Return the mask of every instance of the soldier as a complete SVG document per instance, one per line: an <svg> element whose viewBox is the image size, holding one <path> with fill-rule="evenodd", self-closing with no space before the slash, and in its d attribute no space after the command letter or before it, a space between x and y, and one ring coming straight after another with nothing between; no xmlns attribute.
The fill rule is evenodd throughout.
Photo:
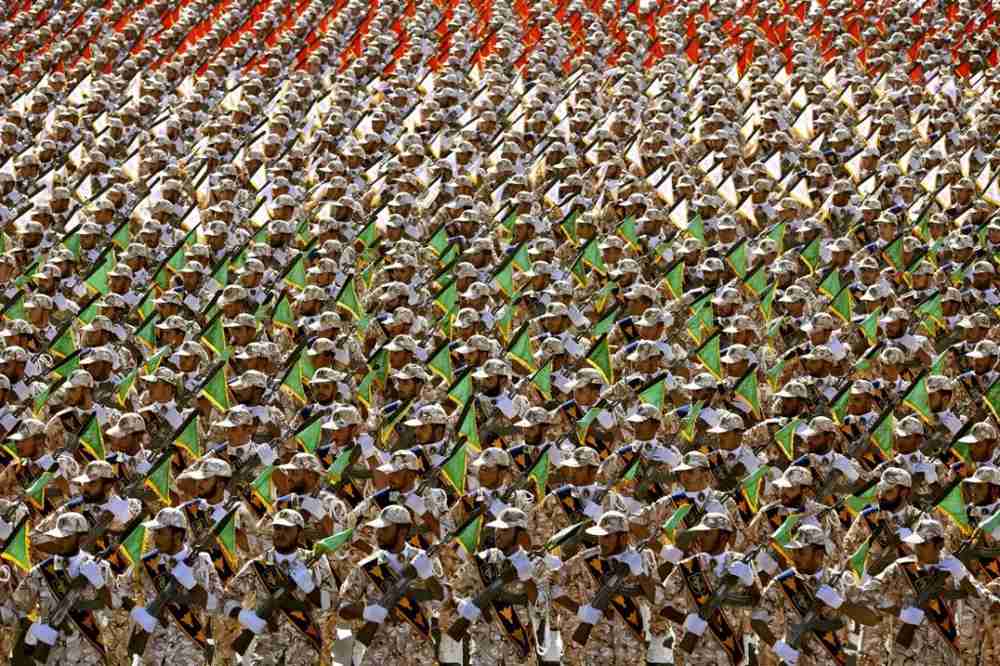
<svg viewBox="0 0 1000 666"><path fill-rule="evenodd" d="M495 531L492 541L496 546L478 551L473 558L465 561L453 580L452 595L462 597L458 604L458 614L473 624L471 631L470 664L475 666L525 663L536 654L541 664L558 663L562 641L557 629L550 626L551 576L562 564L556 557L542 557L532 551L527 515L521 509L510 507L501 511L498 517L485 526ZM513 577L503 587L503 591L487 603L478 596L503 576L505 567L513 568Z"/></svg>
<svg viewBox="0 0 1000 666"><path fill-rule="evenodd" d="M662 584L659 615L674 621L673 642L674 663L681 665L708 664L730 664L737 666L748 662L743 636L749 621L749 607L754 605L760 594L750 564L753 557L728 549L735 532L732 522L725 514L706 513L696 525L685 532L694 542L695 554L678 562Z"/></svg>
<svg viewBox="0 0 1000 666"><path fill-rule="evenodd" d="M95 666L105 664L110 647L102 637L101 630L106 611L112 607L113 574L109 565L80 547L84 539L92 529L86 518L76 512L64 512L56 519L52 528L43 533L47 540L45 549L54 554L33 567L17 588L13 598L15 607L26 624L29 615L38 619L30 622L24 640L24 651L47 664L76 663ZM55 627L52 623L57 613L66 617Z"/></svg>
<svg viewBox="0 0 1000 666"><path fill-rule="evenodd" d="M354 568L341 587L339 613L342 619L352 622L356 639L354 661L358 666L367 666L371 664L433 662L435 658L431 619L446 593L438 579L443 573L440 563L425 551L410 544L408 538L413 525L409 510L401 505L389 505L382 510L377 518L365 525L375 529L377 549ZM407 580L414 579L405 597L407 601L390 608L381 605L393 588L401 583L405 574ZM361 646L359 632L365 625L375 628L375 634L367 646Z"/></svg>
<svg viewBox="0 0 1000 666"><path fill-rule="evenodd" d="M607 511L586 533L598 539L598 545L580 551L565 562L557 577L561 593L555 592L553 602L563 609L559 614L560 629L566 646L563 661L569 664L586 664L599 663L619 665L642 663L647 657L649 632L662 636L662 627L650 627L651 609L656 602L656 589L660 582L655 556L650 549L630 545L628 521L625 515L616 511ZM616 585L601 595L601 590L612 583ZM592 603L608 602L604 608L595 607ZM589 630L589 641L581 634Z"/></svg>
<svg viewBox="0 0 1000 666"><path fill-rule="evenodd" d="M187 519L180 509L165 507L158 512L154 520L144 522L143 526L152 533L153 550L144 554L140 562L134 563L126 573L118 577L116 593L123 606L130 609L130 617L136 625L132 632L143 632L148 635L144 653L139 655L143 664L192 663L210 660L214 646L211 642L212 634L208 615L221 614L223 589L209 553L193 551L189 540ZM164 602L156 616L150 612L150 606L156 599Z"/></svg>
<svg viewBox="0 0 1000 666"><path fill-rule="evenodd" d="M346 524L349 510L345 503L333 494L321 488L321 484L325 471L316 456L309 453L296 453L289 462L275 467L272 478L276 489L281 495L276 501L277 508L296 508L304 519L303 544L310 547L314 541L330 535ZM258 533L264 533L264 526L258 522Z"/></svg>
<svg viewBox="0 0 1000 666"><path fill-rule="evenodd" d="M226 615L237 620L244 629L254 635L251 643L242 645L244 662L256 666L276 664L315 665L325 652L320 628L325 616L337 608L337 591L331 570L325 558L314 558L309 551L299 548L304 522L300 514L293 510L285 509L277 512L272 521L272 546L245 565L226 587L224 608ZM252 597L255 601L255 607L245 605Z"/></svg>
<svg viewBox="0 0 1000 666"><path fill-rule="evenodd" d="M790 553L793 566L776 577L765 588L760 603L751 614L751 626L764 644L762 650L766 658L788 665L839 664L858 654L857 646L851 642L848 619L869 626L877 623L880 617L867 605L867 597L856 584L853 573L825 566L832 545L822 529L814 525L801 525L783 548Z"/></svg>
<svg viewBox="0 0 1000 666"><path fill-rule="evenodd" d="M868 584L867 589L878 601L878 609L888 618L879 634L884 641L888 664L976 664L987 613L997 599L970 575L964 565L945 548L944 530L938 521L925 517L903 540L915 553L898 559Z"/></svg>
<svg viewBox="0 0 1000 666"><path fill-rule="evenodd" d="M519 488L509 489L510 481L511 457L507 451L492 446L483 450L472 465L475 471L479 487L475 490L460 497L452 508L453 524L460 525L465 522L466 518L481 505L487 505L486 516L496 519L504 509L514 507L526 512L532 510L535 505L534 495L528 490Z"/></svg>

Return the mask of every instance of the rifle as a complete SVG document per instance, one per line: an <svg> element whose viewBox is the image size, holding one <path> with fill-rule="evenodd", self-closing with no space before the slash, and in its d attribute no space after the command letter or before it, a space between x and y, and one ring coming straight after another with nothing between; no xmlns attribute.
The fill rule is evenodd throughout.
<svg viewBox="0 0 1000 666"><path fill-rule="evenodd" d="M229 508L225 516L215 523L209 531L200 537L192 547L191 552L185 560L185 564L190 566L201 552L209 548L214 540L222 530L236 510L239 499L235 497L228 502ZM167 585L150 603L145 606L147 612L158 621L160 621L164 607L177 594L178 581L172 576ZM151 634L138 627L130 636L127 653L130 658L133 654L141 657L144 653ZM211 654L206 654L206 663L211 662Z"/></svg>
<svg viewBox="0 0 1000 666"><path fill-rule="evenodd" d="M913 606L922 609L932 600L939 595L944 595L948 598L961 598L965 596L965 592L961 591L949 593L943 592L943 588L949 576L948 571L939 570L928 576L925 587L919 592ZM895 638L896 643L906 648L911 647L918 626L902 622Z"/></svg>
<svg viewBox="0 0 1000 666"><path fill-rule="evenodd" d="M628 566L616 560L613 564L613 573L606 579L604 584L593 597L589 605L603 613L610 604L614 597L623 594L625 582L630 572ZM572 640L581 647L585 647L595 625L581 621L573 633ZM659 529L653 531L650 535L636 546L635 550L640 553L650 544L659 539Z"/></svg>
<svg viewBox="0 0 1000 666"><path fill-rule="evenodd" d="M57 607L45 619L45 623L56 629L60 628L76 605L88 580L85 576L79 575L71 581L69 589ZM44 665L47 661L52 647L44 643L37 644L30 653L25 648L25 640L27 636L27 629L19 633L13 650L14 666L30 666L33 660ZM79 546L81 551L88 550L107 532L114 517L108 512L104 512ZM112 543L94 557L99 560L108 557L119 547L121 543L144 518L144 514L140 514L133 519ZM144 478L137 483L144 483Z"/></svg>
<svg viewBox="0 0 1000 666"><path fill-rule="evenodd" d="M734 595L733 590L740 580L727 572L721 584L706 604L698 609L697 613L703 620L708 621L716 612L724 606L750 606L753 602L753 595ZM691 654L697 646L700 636L686 630L679 646L686 653ZM762 545L757 545L737 561L747 564L753 561Z"/></svg>
<svg viewBox="0 0 1000 666"><path fill-rule="evenodd" d="M823 618L815 606L806 613L801 622L794 624L788 634L787 644L794 649L798 650L807 637L814 632L832 632L841 629L844 625L844 621L840 618Z"/></svg>

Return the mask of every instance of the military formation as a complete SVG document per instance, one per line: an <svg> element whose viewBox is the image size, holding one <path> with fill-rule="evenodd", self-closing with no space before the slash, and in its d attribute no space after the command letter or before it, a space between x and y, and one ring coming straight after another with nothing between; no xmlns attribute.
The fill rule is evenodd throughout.
<svg viewBox="0 0 1000 666"><path fill-rule="evenodd" d="M1000 23L990 0L802 0L10 0L0 13L0 651L15 666L164 664L538 666L969 665L1000 662L1000 112Z"/></svg>

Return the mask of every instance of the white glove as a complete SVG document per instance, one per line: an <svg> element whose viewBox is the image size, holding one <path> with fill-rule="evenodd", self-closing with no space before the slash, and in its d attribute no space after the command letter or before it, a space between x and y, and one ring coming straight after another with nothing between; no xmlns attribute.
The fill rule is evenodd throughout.
<svg viewBox="0 0 1000 666"><path fill-rule="evenodd" d="M326 513L323 503L315 497L305 496L301 498L300 507L305 510L317 518L323 518Z"/></svg>
<svg viewBox="0 0 1000 666"><path fill-rule="evenodd" d="M29 633L36 641L40 641L45 644L51 646L55 645L59 635L59 631L45 623L35 622L29 628Z"/></svg>
<svg viewBox="0 0 1000 666"><path fill-rule="evenodd" d="M426 504L423 498L418 495L414 494L406 499L405 504L409 509L410 507L417 516L422 515L427 512Z"/></svg>
<svg viewBox="0 0 1000 666"><path fill-rule="evenodd" d="M742 585L749 586L753 584L753 573L749 565L741 561L731 562L729 569L729 573L737 577Z"/></svg>
<svg viewBox="0 0 1000 666"><path fill-rule="evenodd" d="M837 609L843 604L844 600L838 592L829 586L824 584L817 590L816 595L823 603L832 608Z"/></svg>
<svg viewBox="0 0 1000 666"><path fill-rule="evenodd" d="M136 606L130 611L130 616L134 622L141 626L146 633L153 633L158 624L157 619L150 614L144 606Z"/></svg>
<svg viewBox="0 0 1000 666"><path fill-rule="evenodd" d="M103 509L113 514L116 521L123 523L128 521L129 517L129 506L128 501L122 498L116 496L111 498L103 505Z"/></svg>
<svg viewBox="0 0 1000 666"><path fill-rule="evenodd" d="M309 594L316 588L311 571L302 565L301 567L296 567L291 573L291 577L298 586L304 593Z"/></svg>
<svg viewBox="0 0 1000 666"><path fill-rule="evenodd" d="M595 521L599 519L602 513L601 506L593 502L587 501L586 505L584 506L583 513L588 517Z"/></svg>
<svg viewBox="0 0 1000 666"><path fill-rule="evenodd" d="M758 553L756 561L758 569L772 576L777 572L778 564L776 560L771 556L769 552L763 550Z"/></svg>
<svg viewBox="0 0 1000 666"><path fill-rule="evenodd" d="M459 602L457 609L460 616L471 623L477 622L481 616L481 610L472 600L464 599Z"/></svg>
<svg viewBox="0 0 1000 666"><path fill-rule="evenodd" d="M603 618L603 612L589 605L583 605L578 608L577 616L580 621L592 625L596 625Z"/></svg>
<svg viewBox="0 0 1000 666"><path fill-rule="evenodd" d="M662 548L660 552L660 558L671 563L676 564L683 559L683 552L674 546L672 545L667 545Z"/></svg>
<svg viewBox="0 0 1000 666"><path fill-rule="evenodd" d="M559 570L562 566L562 560L557 556L546 554L544 557L544 563L548 570L552 572Z"/></svg>
<svg viewBox="0 0 1000 666"><path fill-rule="evenodd" d="M916 607L907 607L902 610L899 617L904 623L912 625L920 625L923 621L925 617L924 611Z"/></svg>
<svg viewBox="0 0 1000 666"><path fill-rule="evenodd" d="M783 662L792 666L796 664L799 657L799 651L794 649L782 640L777 642L774 646L774 650L776 654Z"/></svg>
<svg viewBox="0 0 1000 666"><path fill-rule="evenodd" d="M266 444L261 444L255 449L256 454L261 461L263 465L267 466L272 465L276 458L276 455L270 446Z"/></svg>
<svg viewBox="0 0 1000 666"><path fill-rule="evenodd" d="M37 459L35 462L41 469L47 471L55 464L55 460L50 454L46 453Z"/></svg>
<svg viewBox="0 0 1000 666"><path fill-rule="evenodd" d="M433 575L433 564L431 559L424 552L420 552L411 562L421 580L425 580Z"/></svg>
<svg viewBox="0 0 1000 666"><path fill-rule="evenodd" d="M708 626L707 622L696 613L689 613L686 617L684 625L684 630L698 636L702 636L706 630Z"/></svg>
<svg viewBox="0 0 1000 666"><path fill-rule="evenodd" d="M264 632L267 625L266 621L259 617L255 612L248 609L244 609L239 612L238 619L239 623L253 633L258 635Z"/></svg>
<svg viewBox="0 0 1000 666"><path fill-rule="evenodd" d="M89 582L97 589L101 589L105 584L103 572L101 568L97 562L93 560L88 560L81 565L80 570L80 574L86 577Z"/></svg>
<svg viewBox="0 0 1000 666"><path fill-rule="evenodd" d="M523 582L532 578L533 568L530 558L522 552L519 552L513 556L509 560L515 569L519 580Z"/></svg>
<svg viewBox="0 0 1000 666"><path fill-rule="evenodd" d="M187 590L191 590L196 584L191 567L179 562L173 569L172 574L177 581Z"/></svg>
<svg viewBox="0 0 1000 666"><path fill-rule="evenodd" d="M384 622L388 614L387 609L378 605L370 605L365 607L363 614L363 619L367 622L372 622L378 624L380 624Z"/></svg>

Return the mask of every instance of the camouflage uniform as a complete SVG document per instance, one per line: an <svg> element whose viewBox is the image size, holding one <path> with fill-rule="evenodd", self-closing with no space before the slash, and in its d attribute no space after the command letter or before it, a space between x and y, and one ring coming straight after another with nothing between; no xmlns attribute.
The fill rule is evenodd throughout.
<svg viewBox="0 0 1000 666"><path fill-rule="evenodd" d="M61 604L49 584L43 570L51 571L56 577L72 580L83 574L89 581L83 584L79 598L80 602L95 602L103 590L113 584L113 577L110 565L81 550L77 555L70 558L53 556L34 566L25 579L21 581L13 595L14 606L22 617L35 611L39 619L31 626L46 625L46 620ZM82 633L72 619L67 619L52 646L46 663L51 665L73 663L98 666L104 664L104 656ZM68 512L61 515L54 526L46 535L53 539L74 534L84 535L91 530L84 517L78 513ZM107 610L92 610L98 628L104 625L107 618ZM28 636L26 645L35 645L45 637ZM107 636L100 636L105 651L111 651Z"/></svg>
<svg viewBox="0 0 1000 666"><path fill-rule="evenodd" d="M654 633L665 630L665 623L659 620L654 621L651 614L651 603L640 593L631 594L630 599L638 608L642 629L642 638L638 637L615 609L609 606L595 624L593 616L588 616L589 602L603 583L603 579L595 581L587 562L600 562L602 568L618 564L600 558L600 547L593 547L582 550L566 561L556 578L558 587L553 592L553 597L567 596L581 603L581 609L575 616L561 609L557 620L565 646L563 664L579 665L600 663L621 666L644 663L647 657L647 645L651 629ZM655 586L659 584L656 560L653 550L645 549L639 551L631 547L610 559L629 566L624 586L634 591L638 589L636 576L649 576ZM606 512L595 527L587 531L596 537L605 530L627 531L627 518L619 512ZM585 648L573 643L570 639L582 619L595 625Z"/></svg>
<svg viewBox="0 0 1000 666"><path fill-rule="evenodd" d="M325 558L310 562L310 552L300 548L287 557L269 548L263 555L247 563L226 587L224 607L227 615L232 616L237 609L244 608L240 613L240 622L244 627L260 621L260 617L243 619L256 614L244 603L252 598L259 604L272 592L263 582L258 572L258 564L273 565L296 585L290 596L294 601L307 603L317 639L321 640L320 628L326 615L336 608L337 592L333 575ZM256 666L274 666L278 664L312 665L318 663L321 653L289 619L285 612L276 609L264 632L253 630L256 635L244 656L244 662ZM300 515L292 510L282 510L277 513L272 524L286 524L300 527L304 524ZM308 604L308 594L315 589L320 590L321 604L318 609ZM271 628L273 623L277 624L277 630Z"/></svg>
<svg viewBox="0 0 1000 666"><path fill-rule="evenodd" d="M169 556L154 550L144 555L141 563L135 564L124 574L117 579L117 596L122 599L131 599L138 605L132 613L139 613L139 606L151 603L170 580L176 580L178 594L196 586L201 587L207 596L205 609L193 608L184 602L177 607L184 611L190 611L206 629L206 639L211 637L208 615L221 614L223 593L221 582L208 553L198 552L191 562L186 562L191 554L190 546L185 546L176 554ZM141 661L149 666L179 663L197 663L204 659L202 648L182 627L168 609L164 608L152 633L149 638ZM167 526L187 529L187 521L179 509L166 508L158 512L155 520L144 523L148 530ZM138 624L132 628L133 632L144 631ZM148 567L156 572L155 582Z"/></svg>
<svg viewBox="0 0 1000 666"><path fill-rule="evenodd" d="M942 552L939 562L934 565L922 565L912 556L900 558L867 585L867 590L879 600L879 609L899 608L899 613L885 621L877 628L880 636L885 642L886 663L895 665L916 664L943 665L980 663L979 653L988 612L996 598L971 576L963 564L946 552ZM939 570L949 572L943 591L957 591L965 584L969 595L959 600L947 600L943 602L957 631L953 644L944 639L936 624L923 609L918 609L913 606L917 597L913 583L932 575ZM942 527L936 520L924 519L916 526L914 532L906 538L906 543L913 544L945 536ZM894 640L903 623L918 625L911 645L906 648Z"/></svg>

